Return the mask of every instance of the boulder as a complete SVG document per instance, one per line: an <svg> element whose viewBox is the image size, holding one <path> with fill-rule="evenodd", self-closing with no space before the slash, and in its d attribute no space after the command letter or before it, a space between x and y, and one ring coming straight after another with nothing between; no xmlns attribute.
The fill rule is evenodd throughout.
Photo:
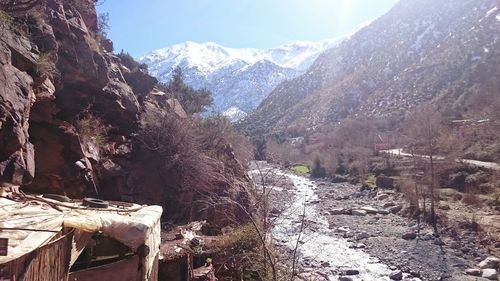
<svg viewBox="0 0 500 281"><path fill-rule="evenodd" d="M366 245L362 243L358 243L358 244L348 246L350 247L348 248L357 249L361 249L366 248Z"/></svg>
<svg viewBox="0 0 500 281"><path fill-rule="evenodd" d="M376 179L376 186L380 188L393 189L394 187L394 179L386 176L378 176Z"/></svg>
<svg viewBox="0 0 500 281"><path fill-rule="evenodd" d="M132 72L128 71L123 71L123 75L127 83L131 86L134 91L135 95L143 95L151 92L158 82L157 79L149 75L145 72L139 69Z"/></svg>
<svg viewBox="0 0 500 281"><path fill-rule="evenodd" d="M364 210L357 209L353 209L352 211L352 215L359 216L366 216L367 214L368 213Z"/></svg>
<svg viewBox="0 0 500 281"><path fill-rule="evenodd" d="M402 205L398 205L390 207L387 209L390 213L395 214L396 214L402 210Z"/></svg>
<svg viewBox="0 0 500 281"><path fill-rule="evenodd" d="M332 209L328 212L332 215L340 215L345 213L345 209L343 208L334 208Z"/></svg>
<svg viewBox="0 0 500 281"><path fill-rule="evenodd" d="M387 210L385 209L384 209L379 209L377 210L378 214L386 215L391 213Z"/></svg>
<svg viewBox="0 0 500 281"><path fill-rule="evenodd" d="M406 233L405 232L402 236L402 239L407 240L412 240L416 238L417 236L415 232L411 231Z"/></svg>
<svg viewBox="0 0 500 281"><path fill-rule="evenodd" d="M341 232L345 233L350 231L349 227L341 227L337 228L338 233L339 232Z"/></svg>
<svg viewBox="0 0 500 281"><path fill-rule="evenodd" d="M484 269L483 268L481 277L491 280L498 280L498 274L496 270L494 269Z"/></svg>
<svg viewBox="0 0 500 281"><path fill-rule="evenodd" d="M465 274L473 276L481 276L482 271L481 270L481 269L474 268L470 268L465 270Z"/></svg>
<svg viewBox="0 0 500 281"><path fill-rule="evenodd" d="M402 280L403 276L403 274L401 270L396 270L392 271L389 275L389 278L392 280Z"/></svg>
<svg viewBox="0 0 500 281"><path fill-rule="evenodd" d="M349 276L353 275L357 275L359 274L359 270L355 269L348 269L344 271L345 275L349 275Z"/></svg>
<svg viewBox="0 0 500 281"><path fill-rule="evenodd" d="M369 214L377 214L378 212L379 211L375 208L370 206L366 206L362 207L359 209L365 211Z"/></svg>
<svg viewBox="0 0 500 281"><path fill-rule="evenodd" d="M167 100L168 108L169 106L170 111L175 113L179 118L187 118L188 116L187 114L180 103L177 99L172 98Z"/></svg>
<svg viewBox="0 0 500 281"><path fill-rule="evenodd" d="M482 269L489 268L498 268L500 265L500 259L496 257L492 256L490 256L485 259L478 264L478 267Z"/></svg>

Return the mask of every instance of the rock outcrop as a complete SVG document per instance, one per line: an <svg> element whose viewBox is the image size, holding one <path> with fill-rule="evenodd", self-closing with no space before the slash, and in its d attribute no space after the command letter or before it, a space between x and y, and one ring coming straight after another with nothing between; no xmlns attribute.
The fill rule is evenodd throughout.
<svg viewBox="0 0 500 281"><path fill-rule="evenodd" d="M20 15L5 13L0 20L0 135L0 186L20 186L25 192L63 194L75 199L91 195L105 199L162 205L165 209L165 218L178 220L199 219L216 220L224 215L212 209L209 213L201 203L191 204L200 199L196 190L184 188L176 180L176 175L166 175L156 164L145 157L145 150L137 136L144 113L172 114L177 119L188 119L187 115L180 103L169 94L156 89L157 80L142 70L131 70L121 64L120 58L109 52L113 43L99 35L94 0L42 0L41 4ZM221 167L218 171L221 181L212 191L216 194L220 189L236 201L245 197L244 186L249 183L244 170L239 163L228 160L213 159ZM236 210L220 210L232 212Z"/></svg>
<svg viewBox="0 0 500 281"><path fill-rule="evenodd" d="M15 36L4 23L1 23L2 39L0 42L0 85L0 136L0 183L4 184L21 185L30 182L33 178L35 173L33 145L29 141L29 119L31 107L35 100L35 95L33 87L33 78L24 71L29 67L33 68L35 62L35 58L31 52L31 46L25 38L14 39Z"/></svg>

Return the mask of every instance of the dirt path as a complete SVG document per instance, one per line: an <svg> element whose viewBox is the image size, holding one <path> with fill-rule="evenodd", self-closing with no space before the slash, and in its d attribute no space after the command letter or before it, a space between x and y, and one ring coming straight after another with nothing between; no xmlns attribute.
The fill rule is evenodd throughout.
<svg viewBox="0 0 500 281"><path fill-rule="evenodd" d="M457 162L461 162L488 169L496 170L500 170L500 164L492 162L487 162L475 160L467 159L457 159L455 161ZM383 150L379 152L386 153L392 155L396 155L406 157L413 157L413 155L412 154L403 152L401 148L397 149ZM435 156L433 157L437 160L444 160L445 158L441 156ZM429 158L429 156L425 155L415 155L416 157L423 158Z"/></svg>

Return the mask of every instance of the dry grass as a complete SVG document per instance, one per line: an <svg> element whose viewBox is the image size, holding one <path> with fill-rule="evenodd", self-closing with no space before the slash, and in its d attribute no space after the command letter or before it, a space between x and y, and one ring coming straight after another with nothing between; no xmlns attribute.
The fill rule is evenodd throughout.
<svg viewBox="0 0 500 281"><path fill-rule="evenodd" d="M76 127L81 137L87 140L92 142L99 147L103 147L107 142L108 128L104 123L102 119L91 114L86 114L85 116L76 121Z"/></svg>
<svg viewBox="0 0 500 281"><path fill-rule="evenodd" d="M54 66L51 54L49 53L41 53L36 61L37 65L36 64L38 74L42 75L45 74L49 74L53 71L54 67Z"/></svg>
<svg viewBox="0 0 500 281"><path fill-rule="evenodd" d="M97 35L93 36L89 35L85 35L85 40L89 46L91 50L92 50L96 53L101 54L103 51L102 47L99 42L99 39Z"/></svg>

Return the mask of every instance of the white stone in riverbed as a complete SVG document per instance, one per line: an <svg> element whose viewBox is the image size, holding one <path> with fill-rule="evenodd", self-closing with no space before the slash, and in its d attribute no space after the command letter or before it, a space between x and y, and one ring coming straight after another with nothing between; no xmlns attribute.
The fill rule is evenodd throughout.
<svg viewBox="0 0 500 281"><path fill-rule="evenodd" d="M349 227L339 227L337 230L337 231L342 232L349 232L350 231Z"/></svg>
<svg viewBox="0 0 500 281"><path fill-rule="evenodd" d="M368 213L364 210L354 209L352 211L352 215L359 216L366 216L367 214Z"/></svg>
<svg viewBox="0 0 500 281"><path fill-rule="evenodd" d="M328 212L332 215L340 215L344 213L345 211L345 209L343 208L334 208L332 209Z"/></svg>
<svg viewBox="0 0 500 281"><path fill-rule="evenodd" d="M500 264L500 259L496 257L492 256L490 256L485 259L478 264L478 267L482 269L489 268L497 268Z"/></svg>
<svg viewBox="0 0 500 281"><path fill-rule="evenodd" d="M365 207L361 207L360 209L365 211L370 214L375 214L379 211L377 209L370 206L363 206Z"/></svg>
<svg viewBox="0 0 500 281"><path fill-rule="evenodd" d="M306 209L305 220L316 220L317 232L304 231L302 240L308 241L307 247L300 247L299 251L302 257L310 260L309 267L319 267L322 262L328 262L331 268L355 268L360 270L356 280L387 280L390 272L386 265L375 261L366 253L360 250L348 248L352 244L333 234L330 229L339 227L328 223L327 217L321 215L321 213L340 206L332 206L331 208L321 209L316 205L306 205ZM295 221L300 221L305 199L308 201L316 200L318 197L307 185L310 181L304 177L292 174L282 173L292 181L295 195L292 202L290 208L285 209L281 215L283 219L283 223L277 224L273 229L273 235L276 240L288 240L290 249L294 247L297 236L297 224L292 223ZM322 268L325 271L324 276L329 278L329 280L336 280L339 278L338 273ZM353 232L347 232L345 237L354 236ZM318 276L308 276L306 277L319 278L315 280L323 280ZM353 209L346 209L346 214L350 212ZM304 280L312 280L310 279L304 278ZM278 172L278 176L282 172Z"/></svg>
<svg viewBox="0 0 500 281"><path fill-rule="evenodd" d="M497 280L498 278L498 274L496 270L494 269L483 269L482 272L482 277L491 280Z"/></svg>
<svg viewBox="0 0 500 281"><path fill-rule="evenodd" d="M480 276L481 274L481 269L474 268L470 268L465 270L465 274L475 276Z"/></svg>
<svg viewBox="0 0 500 281"><path fill-rule="evenodd" d="M388 194L381 193L383 194L380 194L377 196L377 200L384 200L388 198L389 197Z"/></svg>

